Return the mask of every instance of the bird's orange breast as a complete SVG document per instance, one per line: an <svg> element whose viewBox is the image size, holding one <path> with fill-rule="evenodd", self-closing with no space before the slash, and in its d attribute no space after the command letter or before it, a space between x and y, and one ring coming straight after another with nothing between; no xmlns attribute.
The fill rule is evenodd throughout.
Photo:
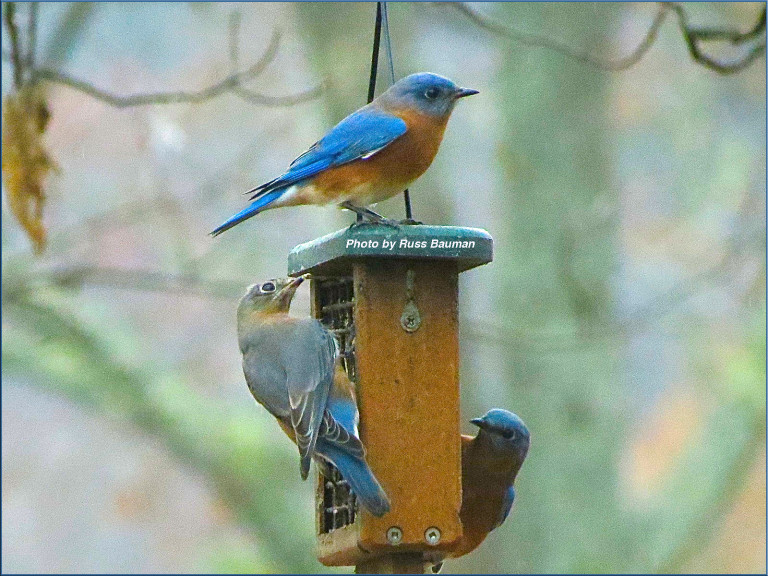
<svg viewBox="0 0 768 576"><path fill-rule="evenodd" d="M472 551L480 545L495 525L503 505L505 492L507 488L506 484L488 469L488 462L473 443L473 438L462 434L462 503L460 514L463 530L463 535L458 547L449 554L450 557L460 557Z"/></svg>
<svg viewBox="0 0 768 576"><path fill-rule="evenodd" d="M349 200L358 205L366 205L380 201L399 193L411 183L425 172L435 158L444 134L447 118L434 117L407 110L390 111L404 120L407 126L407 132L369 158L357 160L344 165L326 170L314 178L306 190L297 194L297 203L317 203L321 199L328 203Z"/></svg>

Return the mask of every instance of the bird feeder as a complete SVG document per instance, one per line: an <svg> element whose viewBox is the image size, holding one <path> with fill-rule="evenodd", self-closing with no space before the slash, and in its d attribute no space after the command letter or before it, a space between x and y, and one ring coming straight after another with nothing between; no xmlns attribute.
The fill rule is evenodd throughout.
<svg viewBox="0 0 768 576"><path fill-rule="evenodd" d="M416 225L406 226L363 225L339 231L293 248L288 258L289 275L311 274L312 314L338 337L343 365L357 390L360 419L360 437L366 448L368 463L390 499L391 511L378 519L360 507L339 472L332 470L329 477L319 476L316 493L317 550L319 561L328 566L355 565L360 573L423 573L424 562L442 557L456 547L463 533L459 515L461 504L461 471L458 312L458 273L492 261L493 240L488 233L480 229Z"/></svg>

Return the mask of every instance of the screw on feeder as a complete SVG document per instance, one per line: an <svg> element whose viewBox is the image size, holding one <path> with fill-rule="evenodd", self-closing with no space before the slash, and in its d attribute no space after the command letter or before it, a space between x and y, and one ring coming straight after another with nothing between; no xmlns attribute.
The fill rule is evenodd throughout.
<svg viewBox="0 0 768 576"><path fill-rule="evenodd" d="M417 331L421 325L421 316L415 301L415 271L408 269L406 276L406 302L400 320L402 328L407 332L411 333Z"/></svg>
<svg viewBox="0 0 768 576"><path fill-rule="evenodd" d="M429 527L425 532L425 539L427 543L433 546L437 545L440 541L442 535L440 529L436 527Z"/></svg>
<svg viewBox="0 0 768 576"><path fill-rule="evenodd" d="M386 534L387 540L390 544L394 546L399 545L402 540L403 536L402 530L398 526L393 526L388 529Z"/></svg>

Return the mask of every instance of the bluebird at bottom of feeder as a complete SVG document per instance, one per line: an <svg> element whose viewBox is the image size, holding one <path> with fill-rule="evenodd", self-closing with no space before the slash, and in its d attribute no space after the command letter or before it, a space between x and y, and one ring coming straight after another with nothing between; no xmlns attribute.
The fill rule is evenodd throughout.
<svg viewBox="0 0 768 576"><path fill-rule="evenodd" d="M462 434L462 502L460 517L463 527L463 536L457 549L448 554L450 558L460 557L472 551L482 543L488 534L503 523L510 513L515 497L514 482L527 454L530 444L530 434L522 420L516 415L506 410L496 408L490 410L482 417L470 421L480 428L475 438ZM438 573L442 563L433 566L433 572Z"/></svg>
<svg viewBox="0 0 768 576"><path fill-rule="evenodd" d="M288 313L292 299L303 278L274 280L251 286L241 301L237 312L239 344L243 357L243 368L247 384L254 398L272 414L299 449L301 477L307 479L311 459L332 463L346 480L364 508L376 516L381 516L390 510L389 500L365 460L365 450L357 435L358 413L353 386L337 363L338 351L334 336L315 319L290 317Z"/></svg>

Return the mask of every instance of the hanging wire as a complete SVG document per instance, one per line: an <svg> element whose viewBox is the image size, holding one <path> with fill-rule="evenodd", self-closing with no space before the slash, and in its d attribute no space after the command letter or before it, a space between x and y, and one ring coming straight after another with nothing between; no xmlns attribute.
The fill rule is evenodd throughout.
<svg viewBox="0 0 768 576"><path fill-rule="evenodd" d="M367 103L370 103L374 99L377 75L380 43L382 23L382 2L377 2L377 7L374 34L370 76L368 91Z"/></svg>
<svg viewBox="0 0 768 576"><path fill-rule="evenodd" d="M368 104L374 99L378 67L378 63L380 43L382 23L382 2L377 2L377 6L372 53L370 74L367 101ZM361 222L363 218L362 213L357 213L356 217L356 221Z"/></svg>
<svg viewBox="0 0 768 576"><path fill-rule="evenodd" d="M385 49L387 56L390 80L390 84L394 84L395 77L391 41L389 30L387 8L387 3L379 1L377 6L373 46L371 62L371 69L368 92L368 104L374 99L378 66L379 52L381 39L382 27L384 28ZM404 194L406 221L413 221L411 204L409 190L405 189ZM357 219L358 221L362 220L362 215L358 214Z"/></svg>
<svg viewBox="0 0 768 576"><path fill-rule="evenodd" d="M389 67L390 85L395 83L395 74L394 69L392 48L388 22L387 2L380 2L381 6L382 19L382 23L384 35L385 45Z"/></svg>

